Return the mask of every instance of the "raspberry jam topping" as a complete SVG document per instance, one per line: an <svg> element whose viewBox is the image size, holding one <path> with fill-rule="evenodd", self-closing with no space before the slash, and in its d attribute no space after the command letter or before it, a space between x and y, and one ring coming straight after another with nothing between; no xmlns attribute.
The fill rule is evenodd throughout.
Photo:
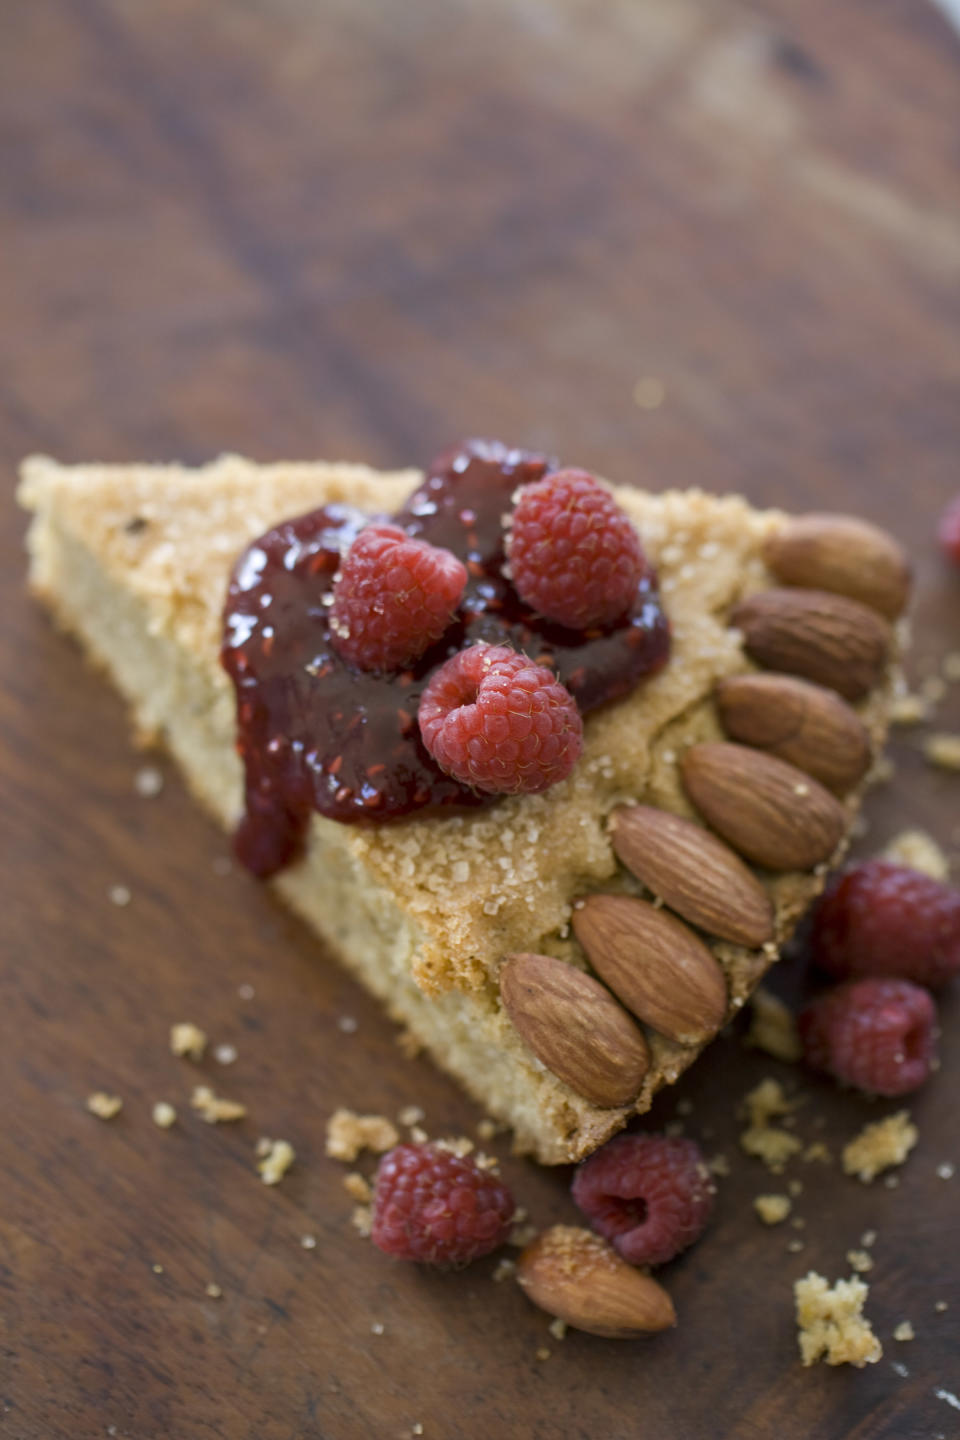
<svg viewBox="0 0 960 1440"><path fill-rule="evenodd" d="M443 773L425 749L416 723L419 700L433 673L451 656L476 641L509 646L553 670L584 713L630 692L642 677L661 668L669 656L669 626L660 606L653 570L643 573L630 612L615 625L578 633L543 619L522 603L504 573L504 518L511 512L515 490L556 470L548 458L487 441L470 441L438 458L421 487L390 522L411 536L452 551L467 567L468 581L458 613L446 633L406 670L389 674L359 670L344 660L330 643L329 615L333 582L344 553L371 517L344 505L331 505L277 526L252 544L233 568L225 609L222 660L237 690L238 748L245 767L246 810L235 840L238 857L257 875L268 876L297 857L312 811L346 823L381 823L420 810L481 805L491 800Z"/></svg>

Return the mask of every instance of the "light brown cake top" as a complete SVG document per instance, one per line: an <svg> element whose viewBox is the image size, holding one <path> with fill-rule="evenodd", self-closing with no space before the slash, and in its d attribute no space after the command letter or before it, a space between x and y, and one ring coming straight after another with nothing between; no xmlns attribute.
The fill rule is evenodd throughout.
<svg viewBox="0 0 960 1440"><path fill-rule="evenodd" d="M587 890L631 883L619 872L606 829L609 812L619 802L632 799L691 815L678 779L678 749L695 740L721 738L709 696L716 678L747 668L737 634L727 627L728 610L743 594L771 583L760 554L765 536L784 519L779 512L757 512L739 497L718 498L696 490L655 495L620 487L615 496L634 522L660 574L664 607L673 628L673 651L667 667L626 698L586 717L584 755L570 778L542 795L505 798L480 811L457 815L417 816L369 830L337 826L347 844L420 926L426 938L415 976L424 990L482 986L496 976L504 953L541 948L577 959L576 944L566 938L573 898ZM383 474L358 465L285 463L263 466L229 455L195 471L176 466L62 467L40 456L26 462L22 497L32 509L54 496L58 520L91 548L109 575L148 604L153 625L205 665L217 689L227 693L231 684L219 664L221 612L230 568L246 545L269 526L316 506L340 500L380 514L396 510L422 477L414 470ZM792 876L772 882L774 897L790 910ZM336 824L316 817L316 827Z"/></svg>

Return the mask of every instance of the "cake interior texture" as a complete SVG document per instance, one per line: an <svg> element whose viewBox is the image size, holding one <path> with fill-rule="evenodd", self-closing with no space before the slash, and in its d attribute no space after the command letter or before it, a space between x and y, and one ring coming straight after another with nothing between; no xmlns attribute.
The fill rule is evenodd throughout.
<svg viewBox="0 0 960 1440"><path fill-rule="evenodd" d="M314 816L304 857L270 882L393 1016L492 1115L513 1127L517 1149L550 1164L577 1160L608 1138L686 1068L700 1050L650 1034L652 1062L636 1104L610 1109L594 1106L547 1070L525 1045L500 1005L498 975L505 954L520 951L542 952L584 967L585 958L570 930L573 901L592 892L645 893L616 860L607 829L611 810L631 800L693 817L680 782L677 759L690 743L723 738L710 695L718 678L753 669L726 617L739 598L772 584L762 558L763 539L785 519L780 512L755 510L739 497L714 497L699 491L650 493L623 487L615 491L659 571L663 601L674 634L668 665L627 697L586 717L584 756L569 779L540 795L510 797L469 813L419 816L363 830ZM129 702L139 739L164 744L178 761L193 792L223 825L232 829L242 814L243 771L236 752L234 691L219 662L221 616L229 573L236 558L255 537L282 520L334 501L382 515L396 510L423 478L416 470L382 473L353 464L281 463L261 466L231 455L203 467L62 465L36 456L24 464L20 500L34 515L28 539L32 585L63 627L75 634ZM727 980L730 1015L740 1008L823 883L824 865L816 873L760 874L776 910L776 939L758 951L710 940ZM858 707L877 753L884 740L888 679ZM844 801L853 822L862 785Z"/></svg>

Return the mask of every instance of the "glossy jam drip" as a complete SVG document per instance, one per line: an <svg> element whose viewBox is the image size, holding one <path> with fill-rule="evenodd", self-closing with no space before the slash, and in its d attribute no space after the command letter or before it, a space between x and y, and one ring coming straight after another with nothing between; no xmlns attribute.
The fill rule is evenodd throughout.
<svg viewBox="0 0 960 1440"><path fill-rule="evenodd" d="M246 810L236 835L237 856L257 875L268 876L296 857L312 810L346 823L381 823L419 810L484 805L497 797L480 796L443 774L423 747L416 720L420 696L436 666L465 645L479 640L508 645L553 668L585 712L631 691L642 677L663 666L669 653L669 627L660 607L653 572L642 580L631 613L617 625L601 631L573 632L538 618L522 604L503 574L503 517L509 514L515 490L556 468L546 457L509 449L495 442L473 441L443 455L394 521L410 534L451 550L463 560L470 576L460 611L447 633L407 672L385 675L359 672L341 660L329 642L328 616L332 583L342 555L370 516L335 504L279 525L251 545L234 568L226 601L222 660L237 689L238 748L245 767Z"/></svg>

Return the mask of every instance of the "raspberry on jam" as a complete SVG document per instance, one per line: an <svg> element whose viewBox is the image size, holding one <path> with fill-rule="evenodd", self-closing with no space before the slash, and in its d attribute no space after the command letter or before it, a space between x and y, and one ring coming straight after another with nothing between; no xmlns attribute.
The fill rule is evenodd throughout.
<svg viewBox="0 0 960 1440"><path fill-rule="evenodd" d="M361 671L339 654L332 640L330 621L333 585L342 558L371 518L345 505L331 505L279 525L253 543L233 568L225 609L222 660L237 689L238 749L245 767L246 809L235 839L238 856L256 875L269 875L296 858L313 811L346 823L381 823L418 811L489 804L491 799L444 773L425 748L416 722L420 699L434 672L453 655L478 641L508 647L551 669L584 713L626 694L667 661L670 639L652 571L644 571L630 609L616 625L579 632L542 619L521 601L505 574L503 517L509 513L515 492L557 468L547 458L487 441L471 441L445 454L431 467L422 486L396 516L375 518L457 557L467 569L467 583L456 615L444 634L407 667L389 675Z"/></svg>

